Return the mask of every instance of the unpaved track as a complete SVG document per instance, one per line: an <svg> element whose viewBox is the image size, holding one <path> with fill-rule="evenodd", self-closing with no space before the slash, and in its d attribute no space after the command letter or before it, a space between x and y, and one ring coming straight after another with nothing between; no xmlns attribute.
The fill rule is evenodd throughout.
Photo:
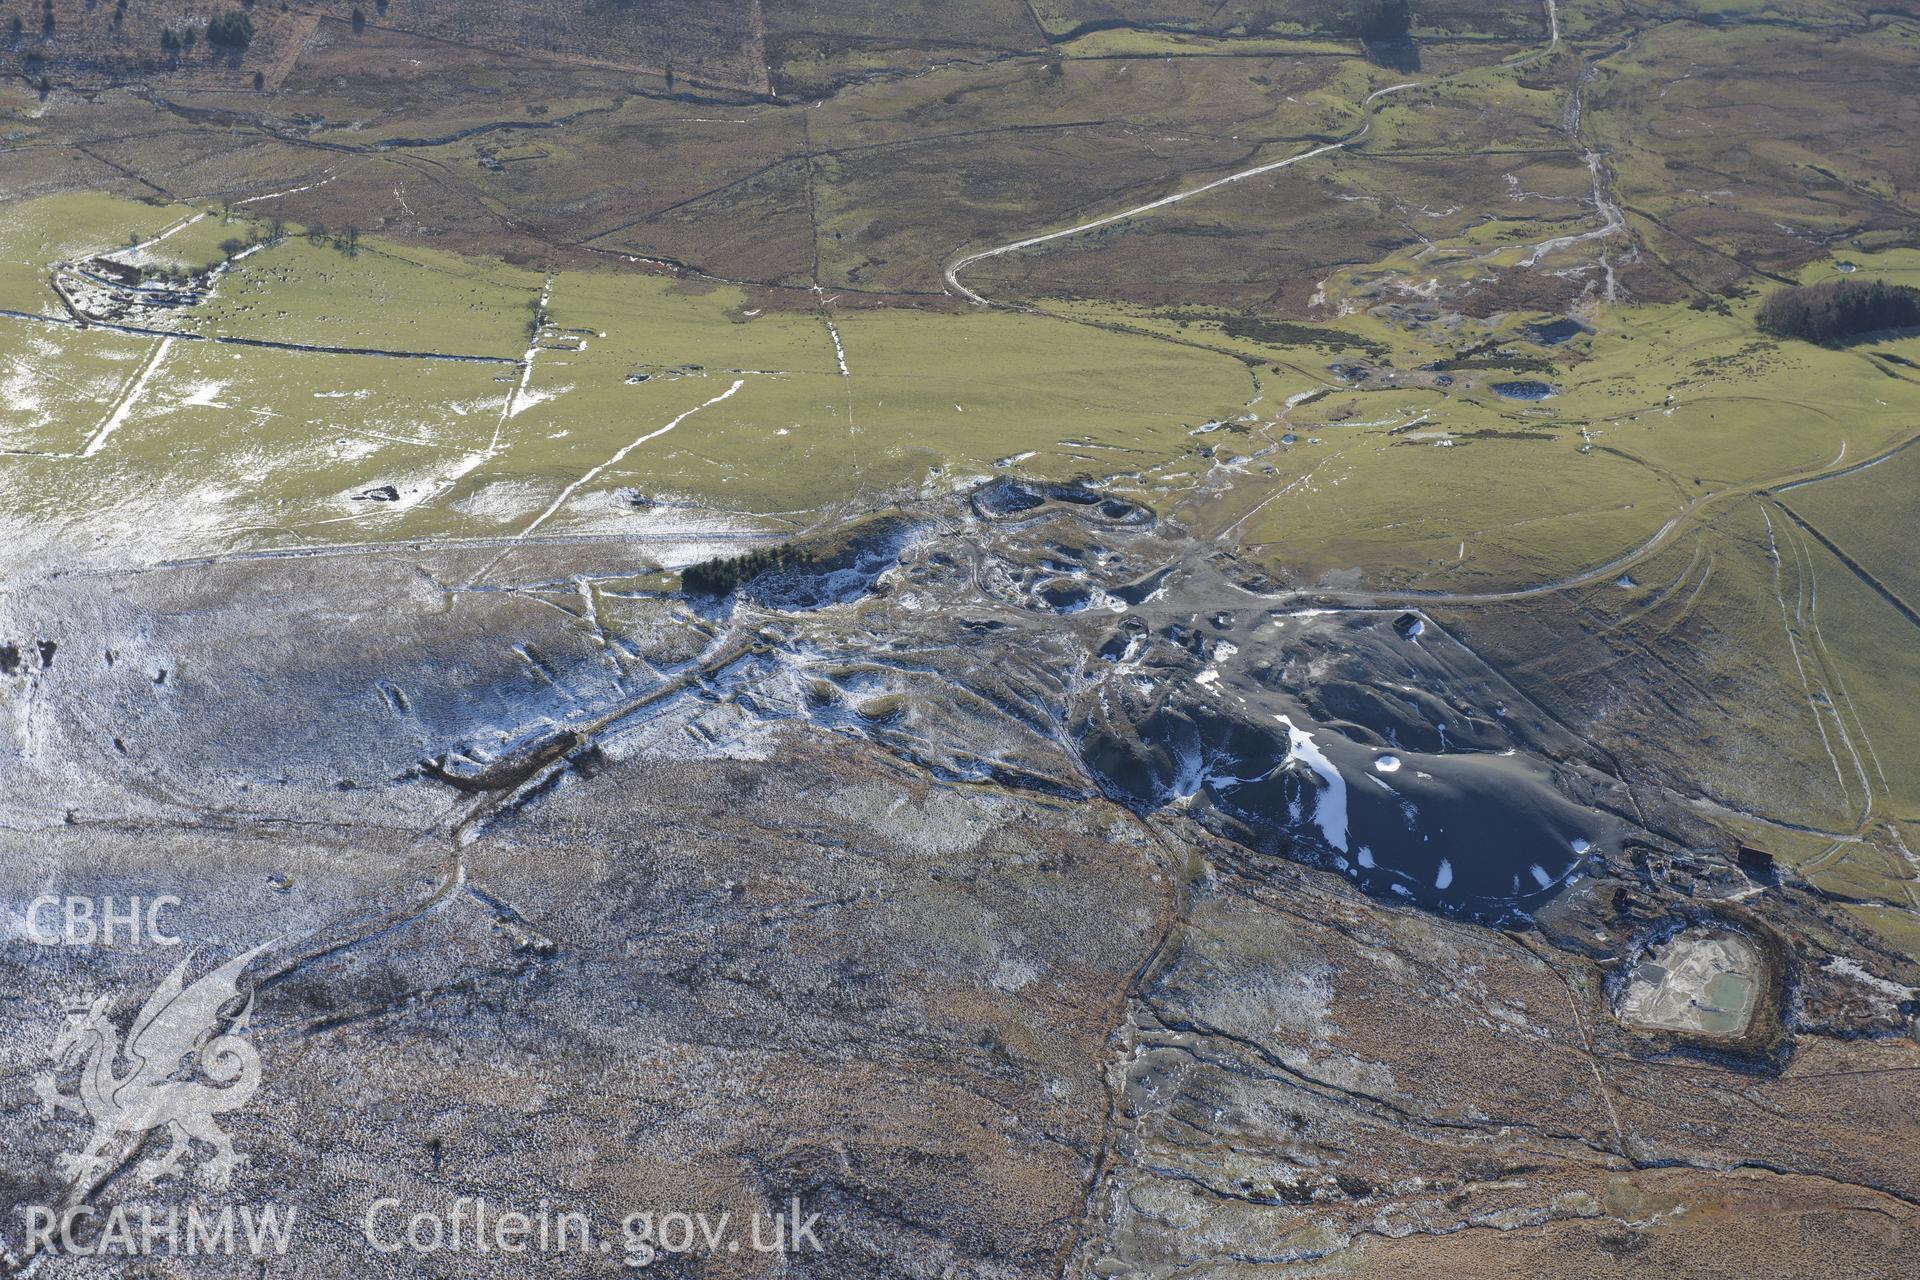
<svg viewBox="0 0 1920 1280"><path fill-rule="evenodd" d="M107 416L96 429L77 456L91 458L99 452L113 433L122 425L137 403L154 373L164 361L171 346L171 338L162 337L131 379Z"/></svg>
<svg viewBox="0 0 1920 1280"><path fill-rule="evenodd" d="M1399 606L1462 606L1501 603L1553 594L1594 583L1626 571L1666 547L1702 510L1725 501L1768 497L1778 488L1796 487L1842 476L1882 461L1920 442L1918 433L1881 452L1865 462L1848 467L1786 477L1784 486L1776 480L1709 493L1688 503L1642 543L1618 557L1576 573L1529 586L1489 592L1454 592L1411 590L1376 592L1330 591L1313 589L1271 594L1247 592L1259 598L1326 607L1372 609Z"/></svg>
<svg viewBox="0 0 1920 1280"><path fill-rule="evenodd" d="M1365 135L1369 126L1364 126L1352 138L1322 145L1282 160L1240 171L1188 190L1067 228L1008 243L959 258L945 269L944 278L948 289L979 305L991 305L990 300L960 283L958 273L972 264L1116 223L1193 198L1224 186L1275 171L1341 148Z"/></svg>
<svg viewBox="0 0 1920 1280"><path fill-rule="evenodd" d="M1261 176L1357 143L1370 133L1371 119L1348 137L1321 145L1282 160L1261 164L1150 202L1066 228L1028 237L959 257L943 271L946 290L978 305L996 305L989 299L960 283L959 272L976 263L1108 226L1194 198L1231 184ZM1505 65L1524 66L1554 53L1561 43L1556 0L1544 0L1550 29L1548 43L1541 49ZM1360 103L1362 109L1371 109L1379 100L1394 93L1440 81L1428 82L1410 81L1370 92Z"/></svg>

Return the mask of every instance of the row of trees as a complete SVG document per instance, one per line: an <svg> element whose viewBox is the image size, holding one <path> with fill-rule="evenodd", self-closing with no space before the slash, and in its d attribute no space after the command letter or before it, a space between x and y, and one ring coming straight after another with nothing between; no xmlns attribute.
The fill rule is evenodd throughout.
<svg viewBox="0 0 1920 1280"><path fill-rule="evenodd" d="M718 557L687 567L682 574L682 587L688 593L723 597L737 586L770 571L812 565L817 557L812 549L783 543L775 548L761 548L733 557Z"/></svg>
<svg viewBox="0 0 1920 1280"><path fill-rule="evenodd" d="M253 25L249 15L239 10L232 10L208 20L206 31L207 42L214 47L226 50L240 50L248 46L254 34Z"/></svg>
<svg viewBox="0 0 1920 1280"><path fill-rule="evenodd" d="M251 19L247 14L236 10L210 19L205 34L209 46L237 53L249 44L253 35ZM178 33L169 28L163 30L160 43L164 51L173 52L192 49L197 34L190 28ZM57 30L53 0L42 0L41 35L50 38ZM110 21L116 33L123 24L127 8L127 0L117 0ZM16 41L24 34L25 23L17 14L10 21L10 33Z"/></svg>
<svg viewBox="0 0 1920 1280"><path fill-rule="evenodd" d="M216 16L208 21L204 32L207 45L230 54L237 54L249 45L254 33L252 21L249 15L237 9ZM193 50L199 34L190 27L179 33L170 28L163 30L160 39L161 48L170 53Z"/></svg>
<svg viewBox="0 0 1920 1280"><path fill-rule="evenodd" d="M1776 290L1763 303L1757 315L1757 323L1764 333L1828 345L1838 344L1877 330L1920 326L1920 289L1881 282L1844 279Z"/></svg>

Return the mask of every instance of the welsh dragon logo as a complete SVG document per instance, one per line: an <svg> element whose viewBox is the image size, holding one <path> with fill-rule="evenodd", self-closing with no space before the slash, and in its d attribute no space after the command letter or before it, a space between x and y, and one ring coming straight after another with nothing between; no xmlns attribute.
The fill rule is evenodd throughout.
<svg viewBox="0 0 1920 1280"><path fill-rule="evenodd" d="M49 1052L57 1070L39 1074L33 1086L50 1114L63 1110L87 1115L95 1125L91 1138L79 1151L62 1157L61 1172L69 1180L88 1181L111 1165L104 1151L117 1138L167 1128L172 1144L165 1154L141 1162L135 1173L148 1184L179 1172L194 1139L214 1149L202 1172L214 1185L225 1188L244 1161L214 1118L243 1106L260 1086L260 1061L255 1047L244 1037L253 1002L250 992L241 1008L238 978L270 942L234 958L187 986L185 977L190 955L150 994L121 1041L120 1027L109 1017L110 999L104 996L69 1008L69 1021ZM78 1065L78 1093L62 1093L57 1080Z"/></svg>

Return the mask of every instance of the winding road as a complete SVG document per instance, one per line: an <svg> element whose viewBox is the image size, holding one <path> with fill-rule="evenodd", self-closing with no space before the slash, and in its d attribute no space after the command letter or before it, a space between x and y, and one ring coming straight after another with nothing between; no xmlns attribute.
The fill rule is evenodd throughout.
<svg viewBox="0 0 1920 1280"><path fill-rule="evenodd" d="M961 296L978 306L999 305L961 283L959 273L976 263L1118 223L1207 194L1222 187L1271 173L1319 156L1351 146L1366 137L1372 127L1370 119L1352 134L1278 161L1264 163L1137 206L1054 231L1034 235L962 256L948 265L943 273L947 292ZM1544 0L1550 36L1544 47L1504 65L1515 67L1528 65L1555 52L1561 43L1556 0ZM1366 95L1359 104L1362 110L1372 109L1380 100L1397 92L1446 82L1451 76L1430 82L1410 81L1375 90Z"/></svg>
<svg viewBox="0 0 1920 1280"><path fill-rule="evenodd" d="M1283 160L1240 171L1197 187L1074 226L1012 242L962 257L947 267L944 276L948 289L979 305L993 305L990 300L960 283L958 273L972 264L1113 224L1196 197L1218 188L1278 170L1344 147L1367 131L1364 127L1351 139L1321 145Z"/></svg>

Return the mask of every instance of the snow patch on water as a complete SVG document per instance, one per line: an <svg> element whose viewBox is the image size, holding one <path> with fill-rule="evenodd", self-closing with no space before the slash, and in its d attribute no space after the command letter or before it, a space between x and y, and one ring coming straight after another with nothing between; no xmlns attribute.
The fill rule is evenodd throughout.
<svg viewBox="0 0 1920 1280"><path fill-rule="evenodd" d="M1195 683L1204 687L1214 686L1219 678L1219 666L1239 651L1237 646L1222 640L1216 644L1213 660L1207 668L1195 677ZM1121 604L1117 611L1124 612L1126 606L1119 602L1111 602Z"/></svg>
<svg viewBox="0 0 1920 1280"><path fill-rule="evenodd" d="M1315 743L1312 734L1296 727L1286 715L1277 715L1276 719L1287 728L1289 737L1288 762L1299 760L1317 775L1325 785L1315 804L1314 819L1329 843L1344 853L1348 848L1348 826L1346 785L1341 774Z"/></svg>
<svg viewBox="0 0 1920 1280"><path fill-rule="evenodd" d="M1448 860L1442 859L1439 864L1434 886L1438 890L1445 890L1451 885L1453 877L1453 870Z"/></svg>

